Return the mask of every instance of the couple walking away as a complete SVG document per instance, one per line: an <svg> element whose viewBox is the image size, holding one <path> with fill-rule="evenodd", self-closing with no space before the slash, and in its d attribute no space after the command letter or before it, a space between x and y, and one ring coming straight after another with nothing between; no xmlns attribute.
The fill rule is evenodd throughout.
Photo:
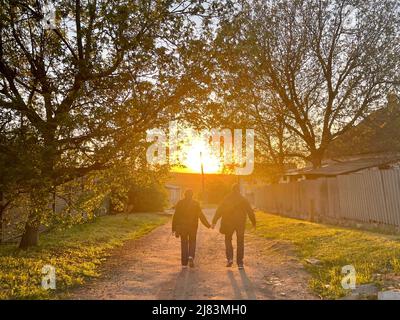
<svg viewBox="0 0 400 320"><path fill-rule="evenodd" d="M196 244L196 238L199 219L206 228L214 228L217 221L221 218L220 232L225 235L225 246L227 262L227 267L233 266L233 253L232 238L234 233L236 233L237 243L237 264L239 269L243 269L244 247L244 235L247 215L249 217L255 229L256 222L254 213L248 201L241 195L239 185L235 183L230 194L228 194L217 209L212 221L212 226L207 220L201 209L199 203L193 199L193 190L186 190L184 198L177 203L172 222L172 231L176 237L181 237L181 261L183 268L187 268L187 266L194 267L194 263Z"/></svg>

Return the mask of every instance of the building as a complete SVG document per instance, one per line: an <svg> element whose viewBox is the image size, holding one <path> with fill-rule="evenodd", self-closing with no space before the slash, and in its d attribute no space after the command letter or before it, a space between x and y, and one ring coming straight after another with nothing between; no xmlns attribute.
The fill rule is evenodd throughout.
<svg viewBox="0 0 400 320"><path fill-rule="evenodd" d="M181 199L182 195L182 188L179 186L171 184L166 184L165 187L168 193L168 195L169 205L173 207L174 206L175 206L177 202Z"/></svg>
<svg viewBox="0 0 400 320"><path fill-rule="evenodd" d="M285 183L297 181L317 179L323 177L334 177L367 170L386 169L392 167L398 166L400 162L400 153L396 154L384 154L356 156L327 161L319 168L307 167L299 169L294 169L286 171L284 175L280 178L280 183Z"/></svg>
<svg viewBox="0 0 400 320"><path fill-rule="evenodd" d="M389 96L387 106L375 112L333 142L320 168L308 167L288 170L283 174L278 183L263 186L258 189L255 195L256 206L266 211L292 217L317 221L361 223L400 229L400 103L397 97Z"/></svg>

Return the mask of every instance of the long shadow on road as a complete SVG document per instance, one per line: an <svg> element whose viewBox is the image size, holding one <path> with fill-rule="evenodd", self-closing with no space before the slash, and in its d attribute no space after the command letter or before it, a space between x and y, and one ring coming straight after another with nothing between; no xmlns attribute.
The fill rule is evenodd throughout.
<svg viewBox="0 0 400 320"><path fill-rule="evenodd" d="M273 250L273 241L259 238L251 234L246 234L245 270L238 270L237 267L225 268L224 237L216 230L210 230L200 226L198 231L196 256L194 269L181 269L180 262L180 243L179 239L171 237L171 222L158 228L148 235L136 241L128 241L125 245L114 252L104 265L103 276L74 291L71 295L71 299L187 299L191 300L200 299L311 299L315 297L309 293L307 282L309 278L299 262L286 250ZM214 210L208 208L205 212L209 220Z"/></svg>

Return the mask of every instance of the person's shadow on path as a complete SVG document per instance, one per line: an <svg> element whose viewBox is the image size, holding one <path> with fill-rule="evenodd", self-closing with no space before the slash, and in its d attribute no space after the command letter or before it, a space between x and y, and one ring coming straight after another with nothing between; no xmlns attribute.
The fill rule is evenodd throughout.
<svg viewBox="0 0 400 320"><path fill-rule="evenodd" d="M233 290L234 298L235 299L243 299L256 300L256 295L254 291L253 285L250 279L248 278L246 273L244 269L240 270L239 269L240 278L241 282L239 287L239 285L232 270L228 270L227 275L230 281Z"/></svg>
<svg viewBox="0 0 400 320"><path fill-rule="evenodd" d="M197 282L198 278L197 272L194 270L187 269L183 269L177 272L172 275L170 279L163 284L158 293L158 299L167 299L165 300L174 299L183 300L187 299L191 299L191 295L194 293L193 290L194 286Z"/></svg>

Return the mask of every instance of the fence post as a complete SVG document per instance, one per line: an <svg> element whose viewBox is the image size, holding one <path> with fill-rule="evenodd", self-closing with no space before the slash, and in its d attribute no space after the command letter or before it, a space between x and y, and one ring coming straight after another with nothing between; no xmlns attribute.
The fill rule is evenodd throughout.
<svg viewBox="0 0 400 320"><path fill-rule="evenodd" d="M309 220L312 222L314 222L315 218L315 203L314 199L310 199L310 207Z"/></svg>

